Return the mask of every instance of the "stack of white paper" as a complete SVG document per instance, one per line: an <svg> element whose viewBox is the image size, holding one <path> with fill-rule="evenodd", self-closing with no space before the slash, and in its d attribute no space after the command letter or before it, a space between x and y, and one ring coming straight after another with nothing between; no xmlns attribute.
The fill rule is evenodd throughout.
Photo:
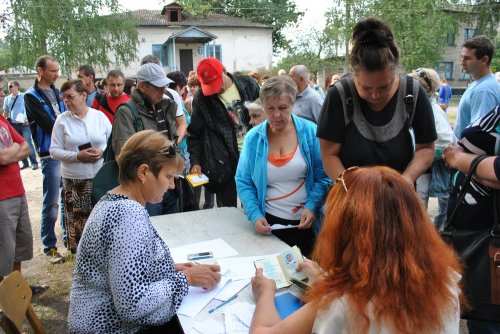
<svg viewBox="0 0 500 334"><path fill-rule="evenodd" d="M220 317L211 317L197 324L195 324L190 333L197 334L223 334L248 333L255 308L255 306L248 303L242 303L240 302L230 306L228 305L224 312L224 318Z"/></svg>

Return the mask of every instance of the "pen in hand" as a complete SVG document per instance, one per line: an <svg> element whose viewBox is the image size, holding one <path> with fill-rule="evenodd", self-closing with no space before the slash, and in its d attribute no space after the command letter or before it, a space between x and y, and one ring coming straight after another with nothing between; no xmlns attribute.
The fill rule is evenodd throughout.
<svg viewBox="0 0 500 334"><path fill-rule="evenodd" d="M217 310L223 306L227 304L233 300L237 298L238 295L236 294L234 295L228 299L217 306L209 310L208 313L210 314Z"/></svg>

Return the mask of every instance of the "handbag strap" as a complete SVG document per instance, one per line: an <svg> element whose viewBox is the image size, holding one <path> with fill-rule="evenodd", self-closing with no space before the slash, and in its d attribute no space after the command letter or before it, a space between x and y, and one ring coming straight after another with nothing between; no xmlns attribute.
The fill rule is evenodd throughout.
<svg viewBox="0 0 500 334"><path fill-rule="evenodd" d="M463 200L467 192L467 190L473 175L479 163L487 157L486 155L479 155L474 158L469 168L466 179L463 182L461 186L461 190L458 197L456 204L452 212L449 217L446 226L442 229L446 231L454 230L455 226L454 219ZM495 218L495 224L499 223ZM496 211L495 214L496 216Z"/></svg>
<svg viewBox="0 0 500 334"><path fill-rule="evenodd" d="M9 119L11 119L10 116L13 110L17 100L20 94L16 95L16 96L11 106L10 107L8 118ZM11 120L12 123L16 122L14 121L16 120Z"/></svg>
<svg viewBox="0 0 500 334"><path fill-rule="evenodd" d="M16 96L11 107L11 112L13 108L14 110L14 107L19 96L19 94L17 95Z"/></svg>
<svg viewBox="0 0 500 334"><path fill-rule="evenodd" d="M494 225L491 232L491 239L489 247L490 269L491 300L492 303L495 304L500 305L500 223L499 221L500 217L499 213L500 205L500 191L495 189L494 194Z"/></svg>

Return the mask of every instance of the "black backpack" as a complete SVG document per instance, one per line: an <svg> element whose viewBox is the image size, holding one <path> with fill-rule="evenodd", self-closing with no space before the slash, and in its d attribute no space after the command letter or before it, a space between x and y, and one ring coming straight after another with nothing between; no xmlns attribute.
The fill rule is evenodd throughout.
<svg viewBox="0 0 500 334"><path fill-rule="evenodd" d="M136 132L138 132L144 130L144 127L142 121L138 112L134 105L131 101L128 101L128 102L120 104L117 109L118 110L121 106L125 106L130 109L131 112L134 119L134 128ZM115 160L115 153L112 146L112 133L108 139L106 148L103 153L104 163L114 160Z"/></svg>
<svg viewBox="0 0 500 334"><path fill-rule="evenodd" d="M110 190L118 186L119 184L119 167L115 160L115 155L112 146L112 133L107 142L107 146L103 153L104 163L95 176L93 180L92 193L94 201L95 203ZM129 102L121 104L117 109L124 105L130 109L134 118L134 127L136 132L142 131L144 128L142 121L138 112L133 103L130 100Z"/></svg>
<svg viewBox="0 0 500 334"><path fill-rule="evenodd" d="M335 84L339 91L346 117L345 118L345 125L349 124L353 119L355 104L354 98L351 89L354 86L351 72L343 75L341 79ZM406 84L404 87L404 100L407 117L407 121L406 123L409 129L412 123L416 107L417 99L418 97L419 85L414 85L414 80L416 80L406 76Z"/></svg>

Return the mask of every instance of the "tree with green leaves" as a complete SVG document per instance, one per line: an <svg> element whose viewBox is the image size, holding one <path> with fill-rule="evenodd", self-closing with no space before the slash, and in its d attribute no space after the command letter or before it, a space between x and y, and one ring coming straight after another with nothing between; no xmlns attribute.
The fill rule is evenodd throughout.
<svg viewBox="0 0 500 334"><path fill-rule="evenodd" d="M8 72L10 68L14 67L15 65L13 62L8 44L4 40L0 40L0 71L4 71Z"/></svg>
<svg viewBox="0 0 500 334"><path fill-rule="evenodd" d="M352 30L357 21L370 16L375 16L387 22L391 27L396 37L397 42L401 50L401 64L408 70L423 66L434 67L440 60L446 45L447 34L456 32L457 26L457 17L446 11L456 1L452 0L353 0L334 0L334 6L327 14L325 33L338 45L344 45L344 49L336 48L341 54L348 54Z"/></svg>
<svg viewBox="0 0 500 334"><path fill-rule="evenodd" d="M272 26L273 30L272 36L273 40L273 49L275 52L281 49L285 49L289 47L289 41L283 33L283 28L290 24L296 23L303 13L298 11L295 2L291 0L179 0L178 3L182 5L187 12L197 16L201 16L207 13L219 13L242 18L255 22L263 23Z"/></svg>
<svg viewBox="0 0 500 334"><path fill-rule="evenodd" d="M49 54L55 57L60 63L63 70L70 76L72 69L84 63L90 64L97 68L106 68L112 64L117 67L128 64L136 58L138 35L135 25L129 14L121 13L118 0L10 0L2 14L6 18L6 41L12 65L18 67L33 68L36 58L44 54ZM107 11L109 15L99 15Z"/></svg>
<svg viewBox="0 0 500 334"><path fill-rule="evenodd" d="M448 33L455 33L457 28L456 16L444 10L450 7L453 4L447 0L380 0L373 3L370 9L370 14L388 22L394 33L399 47L401 51L401 64L405 67L407 71L421 67L429 67L433 68L439 62L446 47L446 38Z"/></svg>
<svg viewBox="0 0 500 334"><path fill-rule="evenodd" d="M471 3L472 7L472 11L474 15L477 19L477 30L476 35L485 35L494 40L497 35L497 30L500 23L500 2L497 0L472 0Z"/></svg>
<svg viewBox="0 0 500 334"><path fill-rule="evenodd" d="M350 41L352 33L352 30L356 22L367 16L367 9L374 0L333 0L333 7L325 14L326 24L324 31L325 37L329 39L334 47L330 49L334 56L349 54L350 50ZM345 56L345 67L347 67L348 58Z"/></svg>

